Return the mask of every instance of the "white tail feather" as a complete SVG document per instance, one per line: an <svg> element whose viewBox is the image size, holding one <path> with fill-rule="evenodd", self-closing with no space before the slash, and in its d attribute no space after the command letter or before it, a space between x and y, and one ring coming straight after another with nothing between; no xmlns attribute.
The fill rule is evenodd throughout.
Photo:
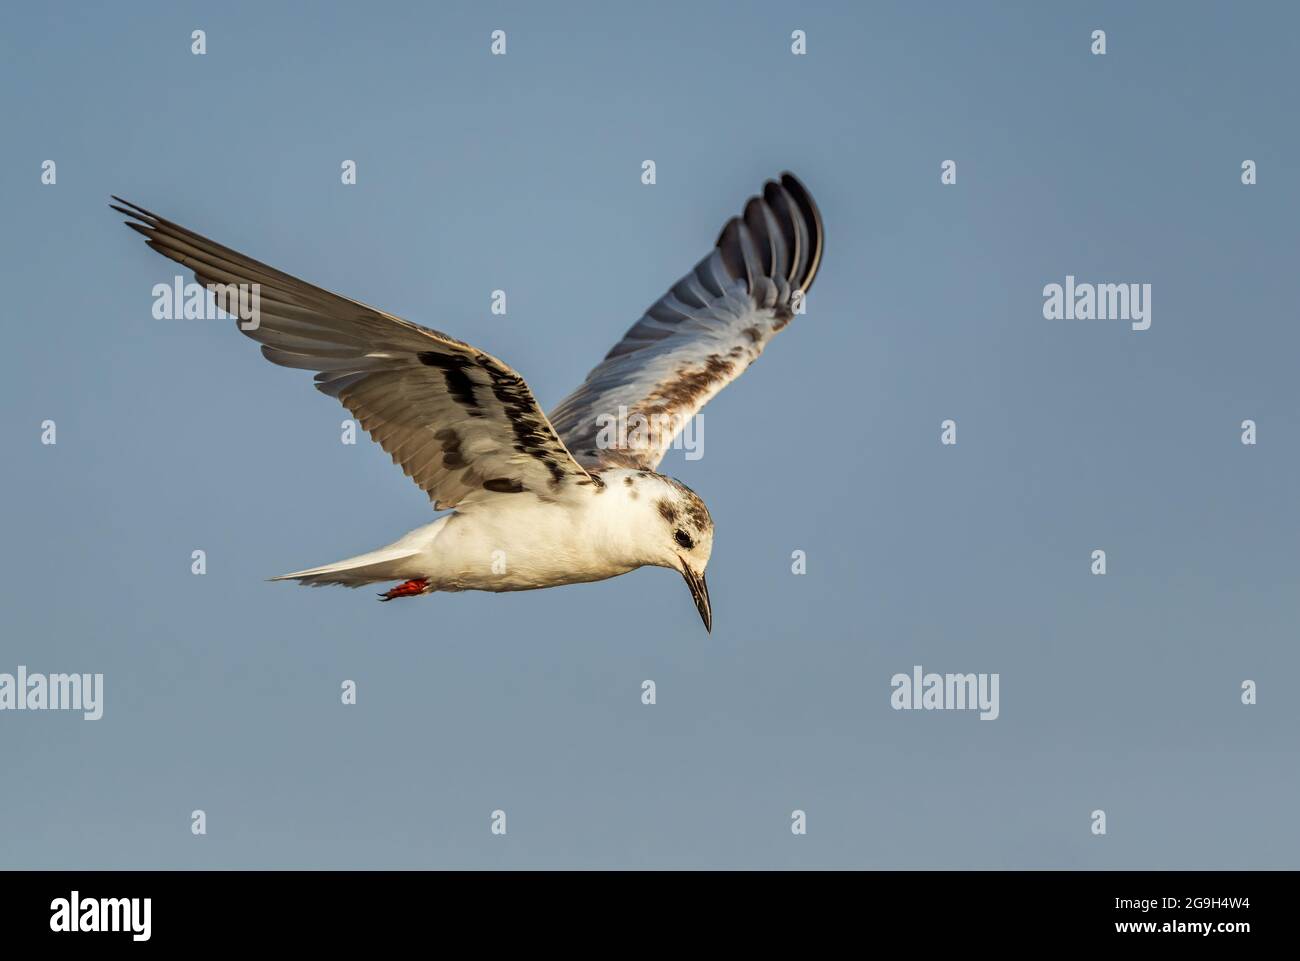
<svg viewBox="0 0 1300 961"><path fill-rule="evenodd" d="M340 585L354 588L368 584L419 577L428 574L426 551L448 518L444 517L432 524L409 533L395 543L374 551L321 566L268 578L272 581L296 580L303 586Z"/></svg>

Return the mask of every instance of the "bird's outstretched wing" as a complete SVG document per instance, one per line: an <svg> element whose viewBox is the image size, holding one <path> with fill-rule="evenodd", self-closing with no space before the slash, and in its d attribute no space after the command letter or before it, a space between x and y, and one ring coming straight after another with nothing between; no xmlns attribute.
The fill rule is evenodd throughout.
<svg viewBox="0 0 1300 961"><path fill-rule="evenodd" d="M741 217L733 217L722 230L714 250L647 311L577 389L551 412L551 422L578 462L594 466L621 466L654 469L686 422L761 354L768 341L790 321L818 271L824 246L821 215L807 190L791 173L783 173L779 182L768 181L761 196L749 198Z"/></svg>
<svg viewBox="0 0 1300 961"><path fill-rule="evenodd" d="M440 510L525 491L550 499L573 491L572 485L599 483L571 457L522 378L505 363L454 338L314 286L229 249L116 196L121 206L112 205L155 251L192 269L202 285L258 285L258 316L238 325L243 333L261 343L264 356L278 365L316 371L315 386L338 399Z"/></svg>

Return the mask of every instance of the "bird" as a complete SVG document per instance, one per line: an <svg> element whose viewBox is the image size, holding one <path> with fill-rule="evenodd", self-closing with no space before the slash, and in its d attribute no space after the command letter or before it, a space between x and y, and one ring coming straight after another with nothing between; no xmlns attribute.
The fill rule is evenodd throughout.
<svg viewBox="0 0 1300 961"><path fill-rule="evenodd" d="M315 371L314 387L339 401L443 515L386 546L346 559L270 578L308 586L400 583L378 595L384 601L448 591L519 591L603 580L651 565L680 572L709 634L714 620L706 577L715 527L704 501L685 484L656 470L675 437L706 403L757 359L771 339L806 309L803 303L822 262L824 235L821 214L806 187L788 171L765 183L723 227L712 250L645 312L576 388L546 416L522 376L501 360L459 339L306 283L113 194L111 205L154 251L192 270L197 282L213 292L252 290L256 316L237 316L237 329L260 344L264 358L280 366Z"/></svg>

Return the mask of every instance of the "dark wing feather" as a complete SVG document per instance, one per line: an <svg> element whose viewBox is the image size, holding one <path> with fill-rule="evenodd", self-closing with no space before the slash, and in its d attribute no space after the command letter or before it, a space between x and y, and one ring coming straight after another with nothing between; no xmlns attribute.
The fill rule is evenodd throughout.
<svg viewBox="0 0 1300 961"><path fill-rule="evenodd" d="M471 504L476 500L527 492L551 499L593 482L589 473L572 458L519 374L496 358L454 338L314 286L227 248L116 196L121 206L113 206L155 251L192 269L198 282L206 286L235 284L258 285L258 325L239 324L240 331L262 344L263 355L277 365L316 371L315 386L338 399L439 509Z"/></svg>

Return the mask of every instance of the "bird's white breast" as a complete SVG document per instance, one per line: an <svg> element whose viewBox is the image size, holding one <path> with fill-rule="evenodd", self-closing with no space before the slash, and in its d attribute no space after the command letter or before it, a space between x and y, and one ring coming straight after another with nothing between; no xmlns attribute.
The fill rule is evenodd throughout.
<svg viewBox="0 0 1300 961"><path fill-rule="evenodd" d="M462 509L426 529L433 535L423 550L431 585L438 590L516 591L605 579L653 562L648 543L659 534L652 514L654 475L647 477L634 471L611 470L603 473L604 487L586 486L575 496L549 501L528 494L501 496ZM624 475L637 475L634 485L625 484Z"/></svg>

